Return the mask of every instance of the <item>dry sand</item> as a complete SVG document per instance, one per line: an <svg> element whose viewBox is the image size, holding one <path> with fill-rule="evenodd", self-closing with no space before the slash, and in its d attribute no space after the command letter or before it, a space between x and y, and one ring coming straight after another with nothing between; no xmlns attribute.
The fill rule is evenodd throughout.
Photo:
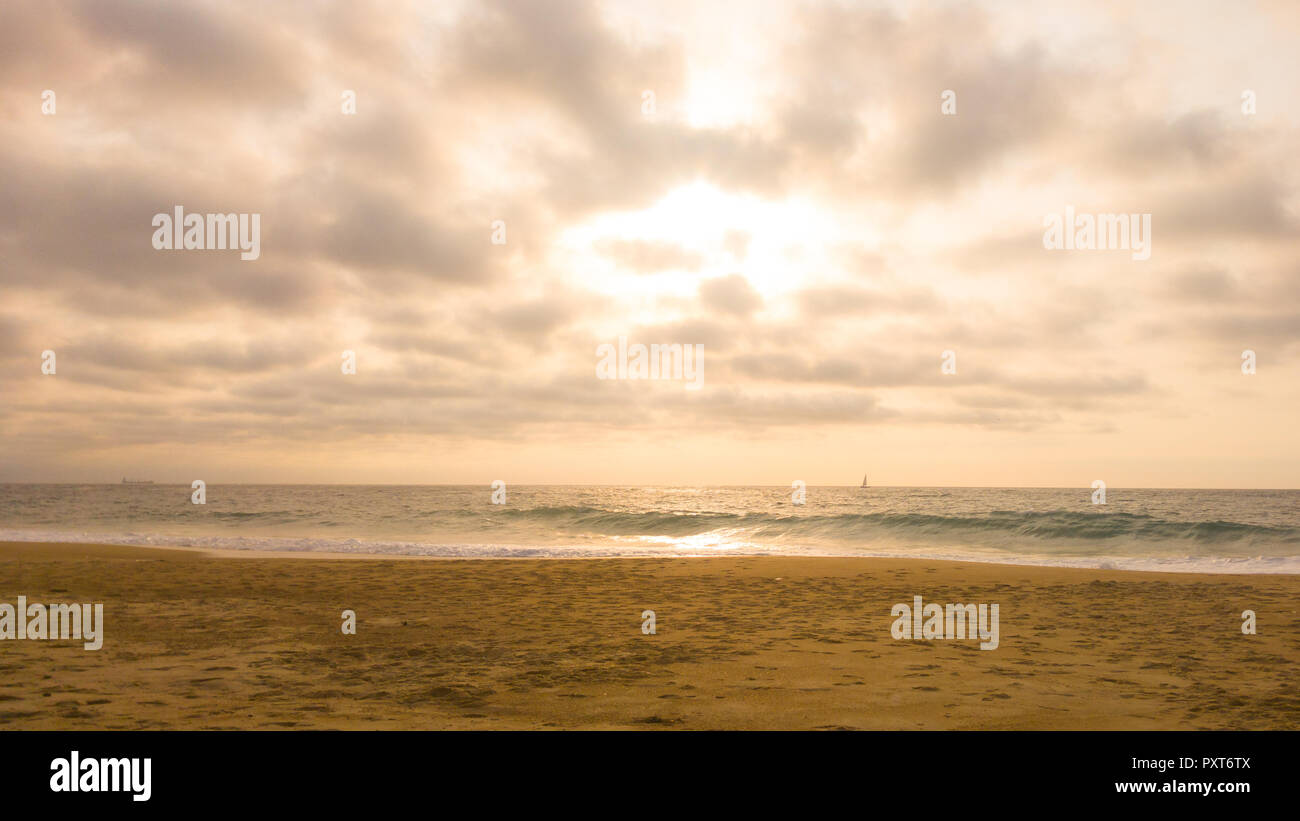
<svg viewBox="0 0 1300 821"><path fill-rule="evenodd" d="M80 641L0 641L0 729L423 728L831 728L1300 729L1300 577L1139 573L885 559L757 558L570 560L449 560L325 559L109 546L0 543L0 602L104 602L106 637L101 651L83 651ZM982 652L974 641L892 640L890 607L916 595L934 602L998 602L1000 606L1000 648ZM1241 611L1258 613L1259 635L1241 634ZM340 633L342 610L358 614L357 635ZM657 613L657 636L641 633L641 612Z"/></svg>

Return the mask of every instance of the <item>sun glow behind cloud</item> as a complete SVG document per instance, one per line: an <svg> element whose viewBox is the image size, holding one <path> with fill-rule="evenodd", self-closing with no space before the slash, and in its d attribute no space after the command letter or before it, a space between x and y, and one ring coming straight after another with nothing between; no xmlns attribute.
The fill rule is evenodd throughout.
<svg viewBox="0 0 1300 821"><path fill-rule="evenodd" d="M830 273L831 259L827 250L851 242L869 248L879 243L872 226L863 224L843 225L837 214L801 197L772 201L750 194L727 192L710 183L697 181L675 188L651 206L641 210L601 214L560 234L559 244L579 270L601 270L602 276L583 280L594 290L613 296L668 293L684 297L694 294L702 278L740 272L763 298L776 299ZM598 260L601 242L616 241L669 244L700 260L698 270L668 269L649 276ZM728 248L728 238L743 237L743 249Z"/></svg>

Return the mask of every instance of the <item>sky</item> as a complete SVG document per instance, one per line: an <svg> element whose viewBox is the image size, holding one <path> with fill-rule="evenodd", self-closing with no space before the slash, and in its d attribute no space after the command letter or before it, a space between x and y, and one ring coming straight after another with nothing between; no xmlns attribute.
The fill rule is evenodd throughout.
<svg viewBox="0 0 1300 821"><path fill-rule="evenodd" d="M1300 487L1300 88L1300 6L1290 2L930 3L516 2L99 2L4 2L0 13L0 481L320 482L324 483L811 484L1002 486ZM182 212L259 215L259 251L156 248L154 219ZM1045 224L1066 211L1151 216L1149 257L1118 248L1045 248ZM598 349L626 343L702 346L700 379L600 379Z"/></svg>

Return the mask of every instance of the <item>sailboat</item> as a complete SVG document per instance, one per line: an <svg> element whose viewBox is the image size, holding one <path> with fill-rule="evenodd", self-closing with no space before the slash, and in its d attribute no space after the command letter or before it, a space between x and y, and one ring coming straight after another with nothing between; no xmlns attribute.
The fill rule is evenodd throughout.
<svg viewBox="0 0 1300 821"><path fill-rule="evenodd" d="M868 476L864 474L864 475L860 489L865 489L869 487L867 477Z"/></svg>

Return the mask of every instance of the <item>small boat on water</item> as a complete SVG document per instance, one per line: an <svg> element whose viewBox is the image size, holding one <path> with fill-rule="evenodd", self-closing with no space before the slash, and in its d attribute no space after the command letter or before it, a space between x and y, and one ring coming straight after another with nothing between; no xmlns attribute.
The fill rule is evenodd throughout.
<svg viewBox="0 0 1300 821"><path fill-rule="evenodd" d="M864 489L869 487L867 477L868 476L864 474L864 475L860 489Z"/></svg>

